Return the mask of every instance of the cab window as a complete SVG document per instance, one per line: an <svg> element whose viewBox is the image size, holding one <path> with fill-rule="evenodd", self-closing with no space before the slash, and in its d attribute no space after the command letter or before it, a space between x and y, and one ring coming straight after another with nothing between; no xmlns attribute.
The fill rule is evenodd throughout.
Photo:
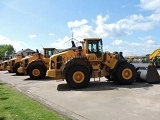
<svg viewBox="0 0 160 120"><path fill-rule="evenodd" d="M102 55L102 41L101 40L97 41L99 40L90 40L92 41L88 41L88 53L92 53L96 54L97 57L101 57Z"/></svg>

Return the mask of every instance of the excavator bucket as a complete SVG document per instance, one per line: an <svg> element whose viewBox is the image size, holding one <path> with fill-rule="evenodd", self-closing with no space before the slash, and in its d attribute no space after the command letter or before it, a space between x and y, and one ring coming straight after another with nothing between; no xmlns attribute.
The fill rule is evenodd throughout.
<svg viewBox="0 0 160 120"><path fill-rule="evenodd" d="M144 82L152 84L159 83L160 83L160 76L157 70L155 65L151 64L150 63L148 67L144 69L145 68L142 69L140 69L138 70L139 78L137 78Z"/></svg>

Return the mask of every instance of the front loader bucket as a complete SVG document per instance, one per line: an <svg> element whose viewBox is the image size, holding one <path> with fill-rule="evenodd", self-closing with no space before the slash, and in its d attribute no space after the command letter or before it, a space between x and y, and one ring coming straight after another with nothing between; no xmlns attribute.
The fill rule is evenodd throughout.
<svg viewBox="0 0 160 120"><path fill-rule="evenodd" d="M146 78L146 82L151 83L160 83L160 77L158 72L156 68L156 66L152 65L153 66L148 66L148 68Z"/></svg>
<svg viewBox="0 0 160 120"><path fill-rule="evenodd" d="M156 83L160 83L160 77L158 72L155 66L153 65L149 65L148 68L144 69L139 69L138 71L140 79L144 82L152 84Z"/></svg>

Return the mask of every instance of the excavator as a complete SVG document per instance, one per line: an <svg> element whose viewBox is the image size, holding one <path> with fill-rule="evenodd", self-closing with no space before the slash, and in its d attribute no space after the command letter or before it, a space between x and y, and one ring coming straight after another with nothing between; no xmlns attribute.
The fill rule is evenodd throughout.
<svg viewBox="0 0 160 120"><path fill-rule="evenodd" d="M149 55L149 58L154 64L157 68L160 68L160 48L155 50Z"/></svg>
<svg viewBox="0 0 160 120"><path fill-rule="evenodd" d="M103 52L103 46L102 39L100 38L86 38L79 42L82 44L80 46L76 46L74 42L75 41L71 41L72 45L72 47L64 50L58 53L51 56L50 59L49 66L49 70L47 70L47 76L55 79L59 79L66 80L67 84L72 88L76 89L85 87L89 84L90 78L98 78L105 77L106 79L114 81L116 83L126 85L132 84L136 79L137 75L137 73L136 69L134 65L129 63L125 58L124 60L123 54L122 52L116 53L107 52Z"/></svg>

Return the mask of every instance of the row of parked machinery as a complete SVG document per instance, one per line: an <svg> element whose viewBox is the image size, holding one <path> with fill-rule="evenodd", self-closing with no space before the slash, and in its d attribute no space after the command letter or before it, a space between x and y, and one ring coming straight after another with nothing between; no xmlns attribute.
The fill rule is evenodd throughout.
<svg viewBox="0 0 160 120"><path fill-rule="evenodd" d="M45 74L49 66L49 60L50 56L56 53L57 51L57 49L53 48L43 48L43 54L39 53L39 52L37 49L36 52L30 53L25 53L28 55L19 54L15 57L10 59L8 59L0 63L0 70L8 70L9 73L16 73L16 75L24 75L28 74L31 78L32 79L40 79L44 78L46 74Z"/></svg>
<svg viewBox="0 0 160 120"><path fill-rule="evenodd" d="M10 72L14 72L18 75L28 74L32 79L41 79L45 77L46 76L51 77L55 79L60 79L64 80L65 79L68 85L73 88L82 88L87 86L90 81L90 78L99 78L104 77L111 81L113 81L119 84L124 84L126 85L131 84L136 80L137 76L137 70L133 64L131 64L125 60L122 54L122 52L117 53L103 52L103 48L102 39L100 38L87 38L82 41L78 42L82 45L78 46L77 47L73 40L72 42L71 40L72 46L72 47L64 50L60 50L60 51L54 48L44 48L44 53L40 54L37 50L35 54L34 54L30 56L15 58L8 60L7 65L9 66L5 66L5 70L6 69ZM1 64L1 70L2 68L2 62Z"/></svg>

